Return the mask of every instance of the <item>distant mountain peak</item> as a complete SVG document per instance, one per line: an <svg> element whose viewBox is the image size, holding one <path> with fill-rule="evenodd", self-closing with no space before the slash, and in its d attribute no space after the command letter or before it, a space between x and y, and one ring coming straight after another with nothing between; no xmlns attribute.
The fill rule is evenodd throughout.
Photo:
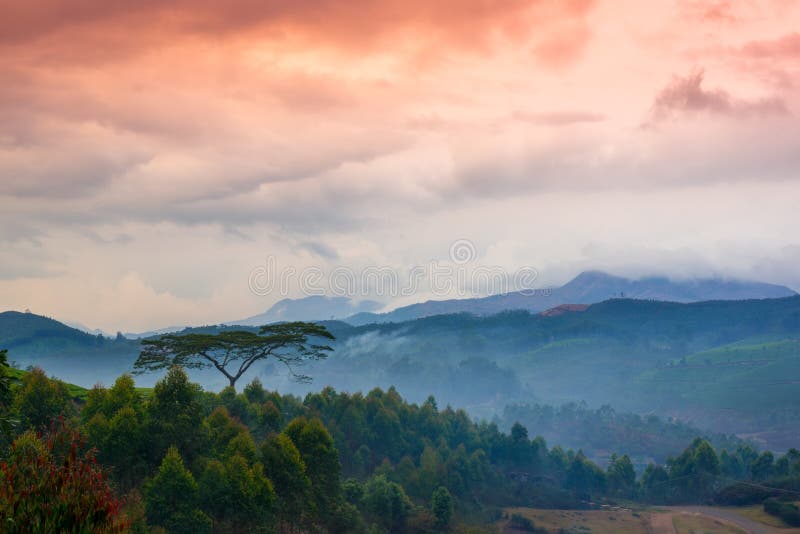
<svg viewBox="0 0 800 534"><path fill-rule="evenodd" d="M263 313L243 319L224 323L228 325L256 326L283 321L296 321L300 320L313 321L336 319L342 319L357 314L373 312L381 308L383 304L370 300L366 300L357 302L347 297L341 296L330 297L319 295L314 295L297 299L285 298L278 301Z"/></svg>
<svg viewBox="0 0 800 534"><path fill-rule="evenodd" d="M586 270L562 286L550 288L546 291L518 292L476 298L429 301L399 308L385 314L362 313L346 319L352 324L360 325L376 322L399 322L428 316L466 312L478 315L489 315L508 310L524 310L534 313L540 313L552 309L556 313L563 313L569 309L559 309L561 305L588 305L616 298L623 298L680 302L684 303L711 300L741 300L788 297L798 293L784 286L766 283L719 278L704 278L684 280L672 280L663 276L655 276L631 279L596 270Z"/></svg>

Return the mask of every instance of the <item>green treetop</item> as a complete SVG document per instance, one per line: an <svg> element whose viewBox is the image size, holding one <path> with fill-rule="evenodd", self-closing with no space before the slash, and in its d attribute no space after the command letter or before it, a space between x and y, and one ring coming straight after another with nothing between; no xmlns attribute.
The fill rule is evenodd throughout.
<svg viewBox="0 0 800 534"><path fill-rule="evenodd" d="M169 334L142 341L143 348L134 366L136 373L165 369L178 365L188 369L214 368L228 378L231 387L235 387L236 382L255 362L271 358L285 365L294 379L301 382L310 382L310 377L297 372L296 368L308 360L324 359L332 349L329 345L313 343L312 339L333 340L334 336L322 325L304 322L289 322L262 326L258 333L247 331L224 331L214 334L203 333Z"/></svg>

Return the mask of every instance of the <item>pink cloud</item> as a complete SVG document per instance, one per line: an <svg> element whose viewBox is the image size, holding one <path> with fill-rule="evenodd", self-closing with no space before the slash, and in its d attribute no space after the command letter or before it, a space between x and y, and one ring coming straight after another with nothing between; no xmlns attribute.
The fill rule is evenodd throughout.
<svg viewBox="0 0 800 534"><path fill-rule="evenodd" d="M788 113L785 102L776 96L752 100L737 99L722 89L706 89L702 86L704 78L704 70L696 70L684 77L676 77L657 94L650 112L650 123L659 122L682 114L703 112L707 113L740 117L783 115Z"/></svg>
<svg viewBox="0 0 800 534"><path fill-rule="evenodd" d="M752 41L743 46L741 50L744 54L758 58L780 58L795 59L800 58L800 33L794 32L773 40L768 40Z"/></svg>

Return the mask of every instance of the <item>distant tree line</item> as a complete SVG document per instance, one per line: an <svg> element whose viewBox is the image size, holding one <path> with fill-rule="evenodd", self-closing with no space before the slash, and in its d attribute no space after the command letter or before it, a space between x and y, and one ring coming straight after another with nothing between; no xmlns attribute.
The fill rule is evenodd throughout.
<svg viewBox="0 0 800 534"><path fill-rule="evenodd" d="M699 429L681 421L664 419L652 414L644 416L632 413L621 413L606 405L592 409L584 402L578 403L572 402L557 406L538 404L517 404L507 405L496 419L501 428L509 429L516 421L534 430L549 441L572 447L580 447L597 459L606 451L625 450L639 470L651 462L664 463L669 456L679 450L701 433ZM712 434L705 437L717 448L733 449L745 443L734 435Z"/></svg>

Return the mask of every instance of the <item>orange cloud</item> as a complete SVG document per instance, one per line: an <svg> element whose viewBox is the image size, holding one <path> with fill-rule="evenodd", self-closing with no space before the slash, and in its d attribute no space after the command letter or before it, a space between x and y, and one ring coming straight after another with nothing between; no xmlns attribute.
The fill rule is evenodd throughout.
<svg viewBox="0 0 800 534"><path fill-rule="evenodd" d="M303 47L329 47L366 53L419 44L435 47L445 45L448 49L479 50L486 48L494 38L523 43L532 36L541 36L548 61L555 61L580 38L552 35L550 28L562 35L565 27L579 26L594 2L589 0L443 0L432 2L425 0L299 0L294 2L241 0L222 2L207 0L138 1L78 0L68 3L57 0L35 0L20 2L3 0L5 16L0 21L0 41L7 46L41 45L40 60L93 61L109 60L114 54L135 53L186 38L227 40L247 35L249 39L298 44Z"/></svg>

